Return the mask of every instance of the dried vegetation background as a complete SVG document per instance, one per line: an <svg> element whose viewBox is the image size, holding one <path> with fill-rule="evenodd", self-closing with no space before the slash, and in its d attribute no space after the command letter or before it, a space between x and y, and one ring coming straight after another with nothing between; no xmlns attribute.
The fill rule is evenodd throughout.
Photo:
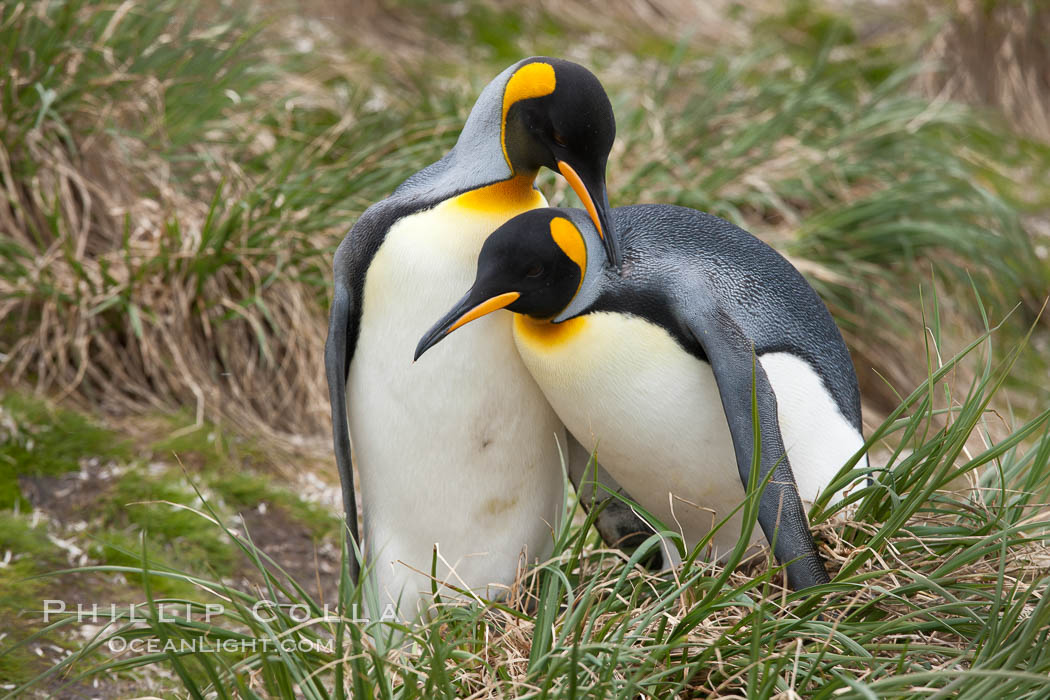
<svg viewBox="0 0 1050 700"><path fill-rule="evenodd" d="M118 668L53 633L0 653L0 680L42 672L45 695L74 664L104 697L138 691L222 694L208 680L221 675L240 696L327 695L346 678L357 695L571 695L584 686L600 697L991 696L1009 686L1020 697L1045 697L1050 669L1046 520L1050 469L1050 325L1044 312L1050 279L1050 5L1037 1L743 2L539 0L225 2L42 0L0 6L0 265L0 593L0 603L27 608L37 596L144 595L128 571L97 570L49 588L28 578L67 566L138 566L142 531L176 571L212 576L204 588L170 580L159 593L195 600L229 585L250 605L276 577L239 538L248 531L311 591L281 589L291 601L331 602L338 572L327 404L321 361L333 249L361 211L451 146L479 90L497 71L526 54L557 54L591 65L611 93L619 125L608 178L613 205L656 200L696 207L730 219L775 245L804 272L830 306L850 346L861 381L878 482L843 514L813 513L822 548L839 576L819 608L784 591L763 560L733 568L685 567L680 582L632 570L581 528L559 534L558 555L521 586L533 590L506 608L453 608L417 632L418 653L383 650L345 626L334 632L346 645L333 655L249 656L234 671L204 654L185 676L158 662ZM269 630L240 619L235 634L329 637L283 617ZM40 630L0 606L0 634L22 641ZM135 634L224 635L230 629L155 624ZM565 184L547 174L539 182L553 205L576 203ZM210 518L236 524L227 532L184 511L216 503Z"/></svg>
<svg viewBox="0 0 1050 700"><path fill-rule="evenodd" d="M318 354L323 338L330 251L363 207L449 144L484 76L525 51L556 51L593 64L618 98L622 138L609 173L614 202L671 201L712 209L772 240L818 283L849 336L873 417L894 406L894 392L910 389L926 372L913 358L921 335L915 293L942 266L976 276L996 318L1020 301L1017 327L1033 321L1047 290L1045 213L1022 219L1047 201L1038 178L1047 161L1024 156L1027 148L1047 148L1046 7L1037 3L895 4L883 9L799 4L777 19L772 7L661 1L598 6L593 3L455 3L430 9L408 4L303 2L298 8L252 7L255 21L281 16L250 37L240 9L206 6L193 15L171 4L166 25L130 2L109 13L93 3L12 3L5 9L5 24L47 33L55 22L71 23L64 41L39 46L31 61L15 61L6 81L0 168L6 203L0 210L5 250L0 286L4 380L114 415L185 406L195 415L323 449L327 407ZM928 94L933 103L896 105L879 125L828 138L826 119L857 119L880 82L862 74L837 76L836 53L872 64L861 69L891 72L890 51L911 51L922 64L893 97ZM941 130L905 162L878 157L894 130L916 132ZM950 289L964 300L943 304L963 339L980 326L964 283ZM1033 142L967 143L965 135L988 140L999 113ZM783 41L771 51L754 46L784 19ZM951 99L991 108L987 122L959 111ZM923 168L953 168L937 187L922 183ZM779 119L794 89L802 94L797 119ZM456 45L442 32L459 24L475 45ZM916 16L935 28L931 37L904 31ZM838 104L821 105L809 90L814 81ZM757 74L779 74L784 86L756 84ZM835 80L850 81L854 95L836 94ZM933 205L948 209L944 216L918 210ZM862 213L853 203L885 209ZM569 198L556 184L555 201ZM766 119L765 134L751 127Z"/></svg>

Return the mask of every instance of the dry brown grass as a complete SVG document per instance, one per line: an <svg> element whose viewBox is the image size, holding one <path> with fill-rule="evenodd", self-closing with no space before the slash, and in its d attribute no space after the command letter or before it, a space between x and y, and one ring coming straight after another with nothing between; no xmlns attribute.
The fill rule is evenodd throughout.
<svg viewBox="0 0 1050 700"><path fill-rule="evenodd" d="M316 435L328 418L317 350L325 326L314 289L294 280L296 269L288 264L287 242L275 237L272 251L245 248L247 223L232 216L255 185L237 166L255 136L268 136L267 128L238 132L234 126L192 148L209 165L186 179L164 152L170 146L163 128L163 95L171 85L148 75L130 73L111 55L106 82L127 84L118 102L88 96L62 124L46 120L26 132L24 140L0 143L0 181L6 206L0 206L0 235L29 255L16 258L24 268L21 275L0 275L0 319L7 342L0 365L6 383L28 383L36 389L113 415L184 408L199 421L226 419L248 434L263 432L298 444L302 435ZM210 275L197 273L191 263L217 253L206 238L223 216L231 218L229 240L220 253L230 258ZM90 46L72 47L64 57L71 75L84 60L97 60ZM10 90L28 90L32 83L16 73L8 77ZM208 196L219 190L214 212ZM247 149L235 139L248 139Z"/></svg>
<svg viewBox="0 0 1050 700"><path fill-rule="evenodd" d="M943 559L934 549L955 539L914 533L938 529L951 530L958 522L958 514L921 514L913 519L852 574L865 585L848 587L824 597L821 616L828 630L821 636L805 633L783 635L762 662L778 657L843 655L843 664L862 681L876 680L880 663L893 664L910 647L907 665L959 671L969 666L959 660L975 641L967 633L950 631L959 621L959 605L970 605L976 615L990 604L978 590L1001 579L1017 600L1032 596L1028 609L1033 611L1045 587L1050 558L1050 544L1045 539L1012 546L1008 560L984 557L951 569L951 582L944 589L923 585ZM652 573L638 566L629 574L627 587L618 582L626 556L617 550L586 548L575 575L587 583L553 621L556 629L573 626L568 616L582 605L602 606L599 601L618 598L626 605L625 590L643 589L647 592L625 618L621 607L589 617L591 629L628 627L635 646L620 649L621 663L612 676L622 684L654 641L683 621L703 594L689 589L668 604L665 598L671 582L686 579L688 572ZM507 601L515 613L490 608L485 614L485 643L479 654L482 663L465 664L449 659L445 670L470 698L496 698L542 691L542 685L529 670L530 651L536 631L533 619L540 575L534 571L516 580ZM748 604L718 606L681 640L673 658L684 667L687 655L718 648L755 622L755 608L764 607L769 620L791 621L798 613L798 600L788 602L789 591L778 576L761 589L752 588L753 579L767 571L771 555L762 547L728 575L723 589L747 591ZM682 675L694 674L679 697L749 698L748 665L717 658L706 667L682 669ZM865 551L843 537L848 532L875 534L877 525L843 516L813 529L832 576ZM908 620L921 629L873 633L861 643L874 654L864 663L848 659L852 651L838 635L857 635L850 627L862 609L870 619ZM392 665L409 667L420 661L413 653L398 649L390 654ZM977 491L941 495L985 508ZM1027 522L1050 521L1050 510L1047 506L1030 509ZM793 685L797 675L790 673L792 688L774 698L805 698L807 689ZM710 576L720 576L725 569L716 563L696 562ZM633 621L644 619L655 610L660 610L646 627L638 628ZM959 591L972 587L974 594L969 601ZM452 617L447 611L437 615Z"/></svg>
<svg viewBox="0 0 1050 700"><path fill-rule="evenodd" d="M167 164L139 142L115 144L100 136L90 149L74 158L58 146L45 150L31 144L29 157L38 164L38 175L31 183L6 182L8 199L13 205L0 220L6 235L29 250L38 244L31 231L49 231L43 220L57 205L63 236L45 242L44 251L16 285L0 279L0 319L15 321L21 337L6 352L10 382L31 379L37 390L73 397L106 412L140 411L144 406L169 410L174 406L188 407L199 419L223 415L250 432L264 425L289 434L316 433L322 421L320 373L312 371L316 339L323 335L323 323L310 290L292 282L279 282L264 289L262 297L270 316L244 305L244 299L276 266L242 254L240 266L223 266L214 277L136 275L148 263L164 256L173 267L202 253L200 232L208 213L208 203L190 199L166 180ZM117 317L97 309L116 297L139 310L138 329L132 316ZM163 230L176 211L183 233L177 250L163 250L171 241ZM218 318L233 311L244 319L235 323L217 323ZM142 199L129 183L158 194L156 198ZM115 158L122 151L130 158Z"/></svg>
<svg viewBox="0 0 1050 700"><path fill-rule="evenodd" d="M256 62L274 73L243 91L241 108L230 98L220 117L179 140L166 131L169 90L178 79L132 71L116 52L74 45L58 65L67 79L91 59L104 65L77 106L24 131L26 139L0 138L0 219L5 273L23 264L21 274L0 274L0 370L4 383L21 383L155 430L151 413L183 409L198 419L234 424L236 430L321 455L331 477L321 353L329 250L360 211L453 138L475 88L493 67L481 60L464 67L462 48L427 25L424 14L376 1L354 4L301 0L296 20L270 25ZM660 664L694 675L680 696L742 697L760 661L747 661L752 627L763 627L764 660L786 659L787 698L806 694L791 666L823 663L820 682L835 682L820 654L827 649L851 677L881 682L897 663L951 673L970 663L982 615L1004 635L1038 612L1031 601L1044 594L1050 557L1043 527L1050 513L1043 503L1006 516L955 480L943 510L923 505L884 544L869 542L895 509L815 527L833 573L871 554L806 622L805 634L791 627L801 606L776 581L762 582L768 562L764 553L727 575L718 604L679 643L651 644L661 633L686 619L713 581L703 580L659 611L657 597L672 590L670 579L639 570L617 588L623 555L590 549L574 579L567 601L597 606L574 627L557 605L548 619L535 613L540 578L528 575L510 598L514 613L492 609L440 616L429 643L470 652L437 660L462 696L499 697L509 690L539 690L544 680L529 668L534 639L549 629L570 630L553 662L567 660L573 635L588 634L599 662L617 640L594 631L626 629L638 633L611 666L623 681L653 653L669 654ZM636 48L655 36L692 37L681 85L712 84L708 48L754 43L752 8L733 18L722 2L704 5L674 0L640 0L608 6L593 0L542 2L523 11L528 22L545 12L565 25L566 54L587 61L592 54L624 101L626 117L610 174L612 189L657 202L688 194L719 165L719 156L748 141L747 127L774 119L779 101L754 109L759 91L779 85L747 73L743 85L733 84L713 118L677 134L671 127L692 94L662 96L646 82L661 61ZM870 428L897 400L889 385L910 388L925 378L928 332L902 284L930 278L929 258L885 262L793 259L811 279L875 298L912 333L872 332L868 306L836 304L860 372ZM739 174L703 195L735 206L755 232L786 247L816 212L859 201L893 184L829 170L822 142L791 130L763 143L763 159L741 147ZM975 28L978 4L964 5L965 31L949 23L930 49L946 64L958 59L959 72L935 91L990 95L1023 127L1026 111L1014 111L1038 54L1021 26L1046 14L1030 4L993 13L994 20ZM959 464L988 448L973 425L952 430L952 418L930 415L918 441L951 432L931 458L901 467L895 478L930 476L940 458ZM971 296L939 299L944 341L929 356L948 358L957 348L953 336L972 337L978 329ZM966 32L981 30L1002 55L996 79L969 77ZM981 400L967 395L981 362L958 366L948 384L957 414ZM395 654L388 671L396 684L429 677L431 658ZM1008 462L1010 484L1045 466L985 454L979 468L989 475ZM1024 603L1015 620L996 620L991 603L1000 577L1009 602ZM286 163L311 175L290 188L272 186L267 176ZM981 406L981 424L995 440L1010 432L1008 417L989 417ZM1020 523L1034 538L997 549L1003 528ZM758 70L806 70L780 55L762 58ZM309 658L297 670L322 674L343 660ZM1015 650L1033 669L1048 666L1023 638ZM2 87L32 92L35 77L15 72ZM293 46L303 49L299 70L280 72ZM365 100L374 99L390 114L370 122ZM453 84L431 92L416 84L420 76ZM425 104L429 121L418 126L417 95L441 104ZM275 155L289 142L304 149L289 162ZM714 657L700 668L688 668L689 659L713 649ZM550 181L552 201L566 204L564 184ZM965 267L969 261L938 249L939 261ZM587 660L581 666L592 681L600 663ZM661 688L659 663L645 682ZM516 4L493 0L486 7L510 11ZM939 385L933 408L950 406ZM636 584L645 593L635 604L626 599ZM850 106L831 115L851 125ZM652 612L653 621L638 631L630 626ZM783 186L800 172L806 187ZM970 547L984 547L979 556L961 561ZM22 4L19 12L42 12L43 5ZM0 129L11 127L13 116L0 113ZM286 191L291 204L270 207ZM129 18L137 5L116 5ZM976 610L963 633L958 621ZM170 37L145 49L159 52ZM810 199L781 196L802 190ZM647 166L657 174L634 179ZM342 92L367 92L351 101ZM969 448L954 455L954 440ZM485 635L477 653L474 634Z"/></svg>
<svg viewBox="0 0 1050 700"><path fill-rule="evenodd" d="M246 147L273 148L274 131L252 124L261 114L231 114L224 138L242 142L223 145L215 137L193 148L207 165L187 182L161 152L167 144L163 127L165 80L129 73L111 56L107 82L128 84L120 101L87 98L72 117L72 150L49 121L30 131L23 144L0 144L0 176L8 206L0 207L0 232L25 251L34 251L22 276L0 278L0 321L9 331L0 364L6 382L31 384L36 390L111 414L138 414L145 410L185 409L198 420L229 420L242 430L301 443L300 436L323 435L328 416L319 353L326 327L315 290L291 280L296 271L283 267L275 284L259 284L277 271L281 251L237 250L238 230L231 237L233 261L206 279L184 272L186 262L209 254L203 232L209 221L211 192L221 187L221 201L243 201L256 183L238 165ZM331 102L322 81L334 73L359 82L368 79L369 70L334 51L339 36L354 36L356 49L382 50L401 58L386 64L396 81L407 82L435 49L424 25L411 12L372 2L351 4L309 1L299 3L300 20L271 25L267 30L276 41L292 43L305 36L332 59L326 74L284 76L259 90L264 102L295 93L297 101ZM604 20L610 27L626 16L635 21L662 21L683 10L683 2L626 4ZM555 5L545 8L584 23L602 14L597 7ZM86 45L64 55L70 76L90 55ZM146 127L153 140L110 130L113 124ZM10 76L13 90L29 89L30 77ZM112 37L130 8L122 6L107 33ZM11 163L32 165L30 178L13 173ZM353 128L353 114L331 136ZM265 311L249 302L257 290ZM457 53L450 49L436 52L450 61ZM174 220L180 228L175 237L168 228ZM328 234L337 241L342 227Z"/></svg>
<svg viewBox="0 0 1050 700"><path fill-rule="evenodd" d="M927 56L942 69L924 75L922 85L930 95L966 101L1000 111L1014 127L1034 138L1050 143L1050 40L1050 5L1040 0L960 0L949 12L945 26L927 48ZM933 8L940 9L938 3L932 3Z"/></svg>
<svg viewBox="0 0 1050 700"><path fill-rule="evenodd" d="M309 202L269 225L266 250L247 245L247 224L236 221L224 252L231 259L203 280L192 272L194 260L210 255L205 237L212 195L223 185L218 208L248 201L261 176L245 171L243 160L300 136L290 124L263 125L266 103L279 104L293 94L298 104L317 104L342 118L312 144L308 154L323 153L358 126L361 115L342 104L328 83L335 76L353 85L375 84L380 63L390 84L411 85L428 62L462 60L460 48L425 25L426 15L395 3L301 0L289 8L300 16L268 25L268 43L279 47L308 41L310 52L324 56L325 68L274 76L255 89L260 107L229 111L219 133L187 148L200 166L193 172L168 157L162 116L167 82L113 62L102 81L129 83L120 101L88 96L71 120L72 151L49 120L22 142L0 144L0 178L9 206L0 207L0 232L33 255L23 276L0 278L0 322L7 330L0 367L7 382L30 382L35 388L116 414L183 407L198 419L229 420L242 429L295 441L304 435L323 452L327 410L319 353L325 331L322 291L294 280L303 271L281 259L288 248L333 245L368 200L354 200L322 230L300 235L296 230L319 218ZM610 6L579 0L569 3L545 2L524 11L528 22L545 13L564 25L566 49L608 57L647 36L690 37L689 46L748 45L757 8L731 12L730 3L695 4L678 0L639 0ZM1041 49L1035 31L1046 11L1029 3L1005 4L985 21L977 3L967 3L929 49L943 61L960 67L941 91L1009 96L1009 105L1040 111L1038 100L1023 100L1023 86L1036 87ZM640 137L625 132L614 152L613 191L624 187L639 201L669 201L682 195L681 185L714 168L706 152L676 159L684 135L667 133L666 120L689 95L673 94L657 105L642 80L652 72L648 57L624 55L603 63L603 75L641 105ZM895 404L891 386L910 387L923 379L921 317L889 280L878 291L910 330L909 341L870 332L861 311L837 305L834 313L861 332L847 332L871 415L881 416ZM742 211L753 231L776 242L789 243L812 205L776 199L775 185L797 173L819 172L826 154L792 137L777 140L770 151L717 193L728 201L768 192L771 206ZM959 328L958 337L971 337L978 329L967 301L944 305L945 326ZM794 262L814 279L837 284L848 282L840 270L796 256ZM702 125L703 132L735 136L738 113L728 113ZM866 195L865 184L843 184L828 193L829 200L849 201ZM342 168L347 181L369 174L380 162L372 157ZM635 188L633 173L658 161L666 173ZM975 45L999 46L994 80ZM146 126L147 139L109 128L113 124ZM66 55L68 71L88 56L85 46ZM552 201L568 203L563 183L552 184ZM684 80L707 66L696 62L684 68ZM278 50L259 59L271 66L279 64ZM327 274L327 253L317 256L319 274ZM11 170L18 163L32 163L31 175ZM494 11L511 11L513 3L492 1ZM10 78L19 90L32 87L16 74ZM288 4L270 3L272 12L287 12ZM975 32L985 32L978 45L969 40Z"/></svg>

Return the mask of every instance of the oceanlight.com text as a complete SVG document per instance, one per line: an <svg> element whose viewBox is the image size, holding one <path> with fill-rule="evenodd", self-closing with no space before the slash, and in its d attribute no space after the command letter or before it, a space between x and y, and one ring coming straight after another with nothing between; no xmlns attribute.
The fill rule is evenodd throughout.
<svg viewBox="0 0 1050 700"><path fill-rule="evenodd" d="M110 651L117 654L128 652L138 655L160 653L213 653L222 652L234 654L241 653L267 653L278 651L286 653L303 652L319 652L334 653L335 641L330 639L323 642L300 638L274 639L236 639L210 640L202 638L188 639L128 638L117 636L108 640L107 645Z"/></svg>

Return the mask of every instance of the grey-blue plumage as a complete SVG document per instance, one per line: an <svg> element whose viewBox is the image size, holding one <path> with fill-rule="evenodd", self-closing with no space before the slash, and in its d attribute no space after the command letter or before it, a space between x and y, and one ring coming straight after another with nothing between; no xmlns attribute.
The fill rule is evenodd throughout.
<svg viewBox="0 0 1050 700"><path fill-rule="evenodd" d="M604 274L617 277L615 284L601 285L601 296L591 309L634 313L657 321L685 345L685 331L667 316L673 296L689 294L684 282L693 276L717 301L719 306L738 324L759 355L782 351L804 359L820 376L842 414L856 430L861 431L861 403L856 374L845 342L825 304L797 269L772 247L743 229L711 214L680 206L644 204L613 209L613 220L624 251L624 269L620 275L607 268Z"/></svg>

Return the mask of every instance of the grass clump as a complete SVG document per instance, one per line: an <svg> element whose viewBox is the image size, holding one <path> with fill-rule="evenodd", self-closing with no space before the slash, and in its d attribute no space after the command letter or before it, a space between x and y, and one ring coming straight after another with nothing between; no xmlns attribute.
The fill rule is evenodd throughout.
<svg viewBox="0 0 1050 700"><path fill-rule="evenodd" d="M1011 334L1005 345L1017 342L1037 316L1050 286L1050 262L1036 254L1026 215L1046 211L1047 191L1037 180L1050 171L1048 145L1011 133L1001 122L957 102L929 100L912 89L920 74L935 68L903 59L914 51L904 39L861 40L850 16L831 12L818 3L797 3L783 15L769 15L755 31L755 45L744 51L714 52L683 39L671 61L651 71L651 79L616 87L624 97L616 104L623 150L611 170L613 203L670 202L709 211L750 229L788 254L827 301L855 357L866 401L886 411L897 403L881 375L894 387L911 387L923 379L921 365L908 361L923 349L906 344L920 304L915 291L934 273L944 290L942 310L965 335L980 332L983 322L973 309L946 300L968 296L972 280L989 311L1001 317L1020 301L1023 308L1006 324ZM1042 383L1032 382L1026 390L1045 403ZM899 353L883 341L888 334L898 338Z"/></svg>
<svg viewBox="0 0 1050 700"><path fill-rule="evenodd" d="M236 512L271 507L282 509L297 523L306 527L311 535L319 540L337 535L340 521L330 510L304 499L272 474L290 471L283 466L284 459L303 459L272 450L267 451L262 445L206 421L199 427L185 424L183 415L166 422L179 427L174 432L151 445L151 450L158 458L176 459L179 464L192 472L191 478L205 487L223 506ZM289 475L298 478L298 471Z"/></svg>
<svg viewBox="0 0 1050 700"><path fill-rule="evenodd" d="M46 402L17 393L7 393L0 402L0 499L0 509L27 506L19 487L18 477L48 477L81 470L81 461L92 457L104 460L116 460L129 458L130 445L113 432L97 425L83 415L74 411L57 408Z"/></svg>
<svg viewBox="0 0 1050 700"><path fill-rule="evenodd" d="M0 511L0 552L10 551L20 556L24 555L31 559L46 559L48 555L53 554L54 549L48 540L45 527L39 526L33 526L25 515L17 514L7 511Z"/></svg>
<svg viewBox="0 0 1050 700"><path fill-rule="evenodd" d="M317 292L301 280L323 280L316 267L300 266L305 251L316 256L316 248L291 230L299 228L289 179L308 189L317 183L292 167L305 146L291 141L279 154L271 127L247 135L243 127L259 118L259 99L251 94L270 75L251 21L242 10L194 7L175 2L139 6L74 0L32 7L24 3L4 5L0 42L16 60L0 86L6 101L1 129L4 161L9 163L0 218L5 243L0 272L0 324L8 347L3 366L13 381L29 379L40 388L62 390L112 411L188 405L217 414L220 395L240 395L248 405L224 411L249 426L262 413L274 418L268 425L281 429L279 416L299 416L285 406L320 381L297 374L294 356L307 354L301 333L289 332L310 318ZM242 159L268 174L245 186L243 178L230 178L229 168Z"/></svg>
<svg viewBox="0 0 1050 700"><path fill-rule="evenodd" d="M268 453L263 446L242 435L209 421L195 424L193 418L184 411L161 417L157 432L164 431L163 435L150 443L149 450L155 458L169 460L175 458L187 468L195 471L210 470L219 471L247 466L262 468L272 466L268 460Z"/></svg>
<svg viewBox="0 0 1050 700"><path fill-rule="evenodd" d="M208 488L223 499L228 507L238 510L258 508L262 504L267 508L275 506L284 510L298 523L305 526L313 537L319 540L325 538L334 538L341 532L341 520L330 510L304 500L285 488L277 486L272 481L260 475L241 471L220 475L208 481Z"/></svg>
<svg viewBox="0 0 1050 700"><path fill-rule="evenodd" d="M49 540L46 523L34 524L27 515L0 510L0 630L4 633L0 644L0 678L2 683L24 683L47 669L49 664L29 648L15 645L31 637L38 629L39 619L34 611L39 611L41 603L50 587L48 580L36 578L65 564L65 554ZM47 642L54 644L61 641L50 637Z"/></svg>
<svg viewBox="0 0 1050 700"><path fill-rule="evenodd" d="M12 69L0 76L0 365L5 387L30 385L101 412L135 416L178 413L179 434L148 445L154 465L134 462L102 488L88 512L89 562L73 578L99 577L148 607L146 624L119 617L70 656L43 668L16 618L3 616L3 626L20 631L0 644L0 677L42 692L107 676L164 673L156 694L227 697L464 696L1042 697L1050 693L1047 512L1050 452L1043 353L1015 354L1021 340L1046 345L1042 306L1050 281L1044 238L1050 157L1039 107L1009 112L1022 137L996 117L948 99L954 72L921 62L929 54L951 67L953 46L985 24L1016 47L1017 64L1039 65L1040 48L1021 20L1042 15L1031 3L993 3L987 14L960 7L948 24L885 32L864 24L870 13L819 2L726 10L668 0L598 7L587 0L534 9L474 0L455 6L414 1L338 9L356 19L344 37L337 23L266 14L255 3L145 4L70 0L0 6L0 54ZM353 619L359 597L342 570L341 591L312 594L319 570L281 565L261 543L276 530L306 529L300 560L319 558L315 541L337 533L335 518L270 477L258 440L285 440L328 456L326 395L319 363L332 250L358 214L452 144L480 87L513 60L534 53L565 54L593 68L610 90L620 128L608 175L613 204L658 201L700 207L743 225L789 254L832 306L860 369L865 400L890 416L870 426L874 485L813 512L819 541L837 577L812 595L784 591L777 572L760 560L723 568L694 559L674 577L651 575L600 546L585 521L557 532L555 554L501 602L442 606L396 649L373 639L383 626ZM17 475L48 478L79 469L82 458L129 459L130 447L83 417L11 393L1 404L0 506L24 506ZM40 524L0 509L0 591L40 596L55 579L25 579L67 564ZM236 643L232 651L163 651L112 657L106 644L114 638ZM1020 307L965 356L941 362L965 338L1018 303ZM915 291L932 276L941 296L934 316L925 319ZM983 92L970 75L963 95L1024 95L1023 80ZM548 173L539 182L553 205L570 203L567 186ZM164 620L155 607L167 599L191 605L189 619ZM38 633L41 640L76 631L68 619ZM251 609L266 600L283 604L270 620ZM206 603L224 604L222 618L204 620ZM1009 77L1008 54L997 53L994 69Z"/></svg>
<svg viewBox="0 0 1050 700"><path fill-rule="evenodd" d="M196 571L209 571L221 576L230 576L239 562L229 541L213 528L202 528L199 518L189 509L199 505L198 494L184 486L173 470L167 473L147 478L140 474L128 474L117 481L101 514L106 530L144 532L153 548L162 552L165 561ZM131 557L130 564L140 560L136 548L118 555L115 547L109 545L106 560ZM126 543L129 539L125 537L112 545Z"/></svg>
<svg viewBox="0 0 1050 700"><path fill-rule="evenodd" d="M927 381L906 398L868 441L891 455L868 469L875 482L814 514L817 538L835 576L830 584L798 593L783 589L778 567L768 565L768 552L737 568L749 542L746 528L734 560L726 567L702 561L698 546L674 576L654 575L634 565L657 543L653 538L626 561L623 554L595 546L590 515L582 522L570 516L577 506L567 500L565 524L556 534L553 557L520 580L507 599L497 602L439 604L430 620L414 625L360 620L360 593L350 585L344 565L336 613L268 559L266 553L222 524L222 518L205 503L199 524L225 533L255 566L263 585L249 590L170 569L147 571L142 566L86 568L195 583L204 598L195 597L195 617L169 621L152 614L144 627L119 618L79 653L47 674L68 673L71 680L160 663L169 666L190 695L311 696L463 697L471 695L558 697L789 696L815 697L1040 697L1050 690L1050 609L1045 562L1050 553L1046 506L1050 476L1050 410L1015 426L1005 438L971 449L995 415L987 411L1018 353L997 364L988 348L989 334L930 371ZM170 653L88 662L79 660L119 636L179 641L232 639L229 654ZM380 639L392 623L412 642L389 648ZM969 363L978 380L958 389L957 369ZM207 602L225 604L222 618L201 619ZM266 600L283 604L262 620L252 612ZM744 505L746 523L755 526L757 492ZM845 482L858 476L847 463L840 477ZM954 487L960 477L972 477L971 488ZM944 396L953 397L946 409L936 407Z"/></svg>
<svg viewBox="0 0 1050 700"><path fill-rule="evenodd" d="M736 9L711 22L701 9L662 5L646 21L636 7L594 12L578 7L523 9L470 0L466 17L441 4L397 3L386 9L345 9L359 42L341 40L339 23L281 16L269 25L253 3L187 8L171 0L148 7L73 0L30 11L25 3L5 6L0 38L18 68L2 78L6 107L0 133L12 174L3 183L10 207L0 209L0 228L7 234L0 259L0 334L8 348L0 365L7 375L115 412L190 410L196 422L225 420L243 432L290 440L294 434L320 435L327 429L326 392L315 358L323 341L331 252L359 213L450 147L480 87L516 56L564 52L564 35L586 37L579 60L595 68L613 97L621 135L608 170L613 204L655 201L696 206L738 222L787 251L829 302L859 363L866 397L882 411L896 403L878 375L896 387L913 386L923 378L906 359L921 349L903 346L918 304L913 291L934 269L951 294L968 291L971 276L990 309L999 316L1020 300L1023 309L1010 323L1017 339L1038 311L1050 279L1048 263L1035 252L1030 214L1045 211L1050 149L961 104L924 97L914 88L927 70L912 32L895 39L861 26L862 17L816 2L795 2L784 12ZM406 37L454 28L470 37L472 60ZM945 306L965 337L981 329L970 309ZM567 187L547 173L540 181L552 204L568 203ZM1015 386L1042 401L1041 382ZM643 46L652 60L633 59L624 49ZM901 343L875 342L889 330Z"/></svg>

